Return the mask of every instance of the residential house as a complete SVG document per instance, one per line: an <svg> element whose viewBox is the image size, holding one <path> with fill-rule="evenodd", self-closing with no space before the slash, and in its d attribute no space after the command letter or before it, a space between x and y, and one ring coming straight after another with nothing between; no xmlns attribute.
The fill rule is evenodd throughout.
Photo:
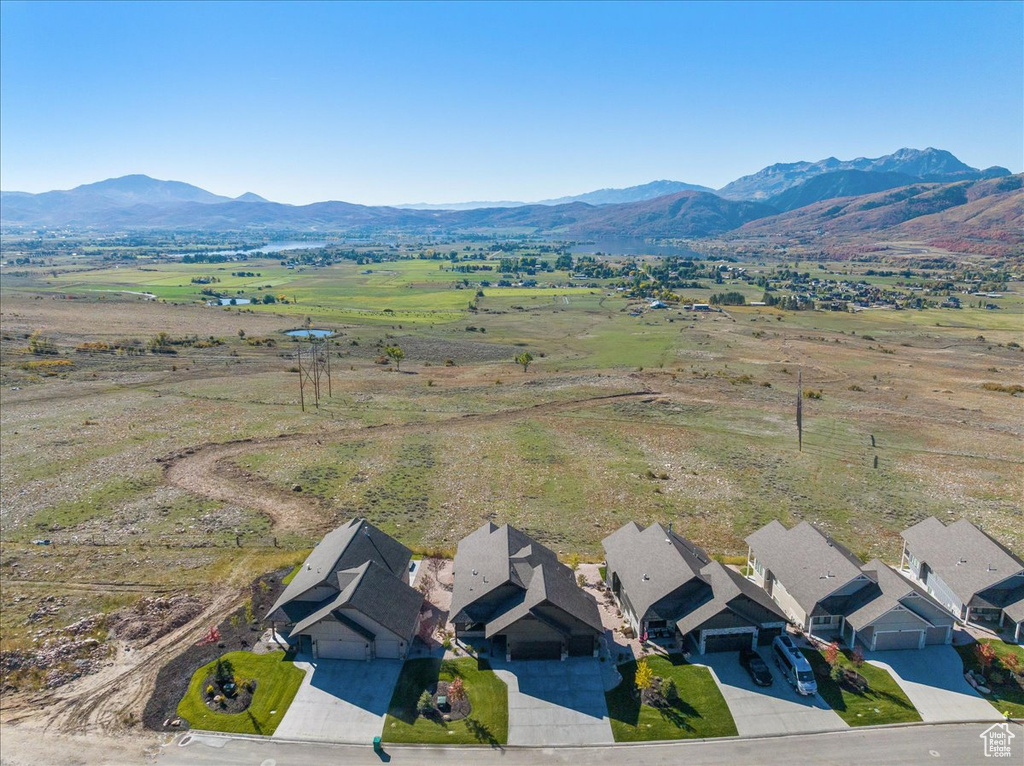
<svg viewBox="0 0 1024 766"><path fill-rule="evenodd" d="M418 625L423 595L409 585L411 550L363 519L355 519L326 535L297 571L267 615L276 629L297 645L299 650L321 659L369 660L375 658L405 658Z"/></svg>
<svg viewBox="0 0 1024 766"><path fill-rule="evenodd" d="M571 569L559 561L555 553L508 524L499 527L489 522L460 541L454 561L454 582L449 620L454 624L457 639L469 643L482 639L490 642L492 654L505 655L508 660L527 659L564 659L568 656L596 656L603 629L596 601L593 596L580 588Z"/></svg>
<svg viewBox="0 0 1024 766"><path fill-rule="evenodd" d="M940 603L961 621L994 623L1010 632L1016 642L1024 641L1024 561L982 530L966 520L959 520L947 526L934 517L930 517L902 532L904 542L901 569L918 582Z"/></svg>
<svg viewBox="0 0 1024 766"><path fill-rule="evenodd" d="M851 648L858 642L869 650L910 649L951 642L953 621L927 593L878 560L865 564L845 547L805 521L789 530L777 521L772 521L748 537L748 564L751 580L763 588L797 626L812 636L825 640L844 640Z"/></svg>
<svg viewBox="0 0 1024 766"><path fill-rule="evenodd" d="M765 592L735 572L710 559L706 552L688 540L656 523L644 528L631 521L603 540L606 559L606 579L623 615L638 636L655 640L665 638L678 640L683 646L691 645L698 653L736 650L768 643L786 627L786 616Z"/></svg>

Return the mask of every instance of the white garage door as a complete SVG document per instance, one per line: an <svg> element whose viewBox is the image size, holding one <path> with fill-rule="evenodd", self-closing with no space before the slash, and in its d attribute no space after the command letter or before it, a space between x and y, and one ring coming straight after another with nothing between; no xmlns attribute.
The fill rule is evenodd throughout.
<svg viewBox="0 0 1024 766"><path fill-rule="evenodd" d="M316 641L317 658L329 659L366 660L367 652L365 643L361 641L357 642L336 640L320 640Z"/></svg>
<svg viewBox="0 0 1024 766"><path fill-rule="evenodd" d="M400 641L377 639L375 643L375 652L377 658L397 659L400 658Z"/></svg>
<svg viewBox="0 0 1024 766"><path fill-rule="evenodd" d="M915 649L919 648L921 636L923 631L901 631L899 632L892 631L888 632L877 632L876 635L875 651L903 649Z"/></svg>

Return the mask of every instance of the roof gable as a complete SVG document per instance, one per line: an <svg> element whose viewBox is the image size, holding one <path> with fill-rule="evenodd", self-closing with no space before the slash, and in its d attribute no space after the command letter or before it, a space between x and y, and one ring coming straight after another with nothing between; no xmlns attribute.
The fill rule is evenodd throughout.
<svg viewBox="0 0 1024 766"><path fill-rule="evenodd" d="M403 577L411 558L411 551L403 545L364 519L356 518L328 533L313 550L268 612L269 615L292 600L299 600L310 591L320 586L326 586L333 590L340 588L337 577L340 571L356 568L368 561L374 561L396 577Z"/></svg>
<svg viewBox="0 0 1024 766"><path fill-rule="evenodd" d="M655 522L645 529L631 521L603 540L608 571L618 576L619 581L639 619L645 619L656 605L668 599L690 582L700 582L699 571L711 561L706 551ZM669 615L658 614L664 619Z"/></svg>
<svg viewBox="0 0 1024 766"><path fill-rule="evenodd" d="M805 521L788 530L780 523L774 520L746 538L755 557L772 572L775 577L807 613L812 613L816 604L863 575L861 568L862 562L846 548Z"/></svg>
<svg viewBox="0 0 1024 766"><path fill-rule="evenodd" d="M517 593L495 605L486 622L509 621L511 612L514 621L542 603L550 604L595 629L603 630L595 598L578 587L571 569L559 561L555 553L508 524L498 527L489 522L460 541L455 561L454 583L450 613L454 617L506 584L511 584Z"/></svg>
<svg viewBox="0 0 1024 766"><path fill-rule="evenodd" d="M947 526L933 516L901 532L909 549L917 559L926 563L963 603L969 603L975 595L1024 571L1024 562L998 541L965 519L957 521Z"/></svg>

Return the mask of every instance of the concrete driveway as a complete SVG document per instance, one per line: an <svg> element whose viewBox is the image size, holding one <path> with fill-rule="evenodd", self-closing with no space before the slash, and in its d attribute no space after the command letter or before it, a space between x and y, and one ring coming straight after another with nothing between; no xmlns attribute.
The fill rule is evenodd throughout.
<svg viewBox="0 0 1024 766"><path fill-rule="evenodd" d="M738 652L720 652L691 656L690 662L706 665L716 680L733 716L740 736L753 736L806 733L847 729L847 724L817 695L806 697L799 695L791 685L785 681L771 660L767 650L761 650L761 654L773 675L775 683L768 687L757 687L745 669L740 665Z"/></svg>
<svg viewBox="0 0 1024 766"><path fill-rule="evenodd" d="M865 657L869 663L887 669L917 709L925 722L942 722L984 720L1003 720L997 710L977 693L965 680L962 661L953 646L937 645L918 650L909 650L866 653Z"/></svg>
<svg viewBox="0 0 1024 766"><path fill-rule="evenodd" d="M535 661L491 662L496 674L507 684L509 713L508 745L524 746L610 744L614 742L605 697L600 662L593 658L570 658L564 661Z"/></svg>
<svg viewBox="0 0 1024 766"><path fill-rule="evenodd" d="M314 659L300 655L294 665L306 671L306 675L292 703L274 734L274 738L328 741L347 743L368 744L381 733L394 688L403 664L400 660L353 661Z"/></svg>

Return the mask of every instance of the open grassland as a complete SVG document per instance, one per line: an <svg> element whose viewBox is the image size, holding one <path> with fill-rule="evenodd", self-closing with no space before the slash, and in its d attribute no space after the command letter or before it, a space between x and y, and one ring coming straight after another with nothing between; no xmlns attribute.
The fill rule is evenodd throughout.
<svg viewBox="0 0 1024 766"><path fill-rule="evenodd" d="M1024 381L1024 286L1012 282L995 310L792 312L749 306L702 314L674 308L629 316L642 305L606 288L487 288L476 298L481 273L457 275L428 260L287 270L275 261L248 261L243 267L260 277L230 277L243 265L142 262L115 269L86 262L62 270L25 269L27 276L5 277L2 286L0 520L0 568L4 646L27 643L38 626L59 626L153 593L222 591L299 560L331 525L361 514L413 547L448 549L485 519L516 524L561 552L600 559L600 539L627 521L668 523L715 554L745 554L744 536L771 519L816 522L863 556L899 561L899 530L929 514L979 522L1018 553L1024 552L1021 512L1024 398L1011 387ZM331 329L332 396L301 411L295 342L282 334L306 321ZM251 297L269 289L299 303L209 307L192 277L216 274L224 287ZM135 339L142 350L160 332L197 341L176 346L174 354L119 355L101 347ZM793 413L800 372L805 393L803 451L798 450ZM380 360L388 344L406 351L400 372ZM32 336L52 342L52 355L31 352ZM33 618L47 592L65 600ZM535 357L527 372L512 359L523 350ZM563 283L565 272L537 279ZM711 290L682 292L704 300ZM159 301L121 291L154 293Z"/></svg>

